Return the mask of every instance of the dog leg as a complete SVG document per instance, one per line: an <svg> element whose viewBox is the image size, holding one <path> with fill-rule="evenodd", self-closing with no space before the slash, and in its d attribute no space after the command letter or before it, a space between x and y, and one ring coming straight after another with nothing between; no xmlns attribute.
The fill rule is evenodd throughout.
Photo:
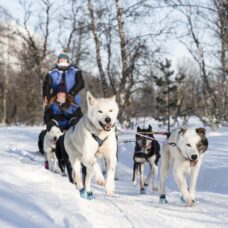
<svg viewBox="0 0 228 228"><path fill-rule="evenodd" d="M72 167L70 161L67 161L66 167L67 169L69 181L72 183L74 183L74 181L72 175Z"/></svg>
<svg viewBox="0 0 228 228"><path fill-rule="evenodd" d="M77 186L78 189L82 189L84 187L82 182L81 173L81 162L77 159L76 159L74 164L73 167L74 171L74 175L75 179L74 177L74 182Z"/></svg>
<svg viewBox="0 0 228 228"><path fill-rule="evenodd" d="M145 193L144 184L144 165L142 162L139 166L140 172L140 190L141 194L144 194Z"/></svg>
<svg viewBox="0 0 228 228"><path fill-rule="evenodd" d="M114 152L112 157L106 157L107 167L107 171L106 188L106 194L110 196L114 193L115 187L115 180L114 182L115 175L115 171L117 162L116 153L115 154Z"/></svg>
<svg viewBox="0 0 228 228"><path fill-rule="evenodd" d="M52 153L50 149L50 152L48 149L45 153L45 157L48 162L49 169L51 172L55 172L53 170L53 160L51 154Z"/></svg>
<svg viewBox="0 0 228 228"><path fill-rule="evenodd" d="M90 166L86 166L87 174L86 172L85 185L85 189L87 193L90 193L91 191L91 180L93 176L94 167L89 165Z"/></svg>
<svg viewBox="0 0 228 228"><path fill-rule="evenodd" d="M100 162L102 168L101 171L102 169L102 174L104 174L105 175L107 170L107 166L104 158L102 158L101 157Z"/></svg>
<svg viewBox="0 0 228 228"><path fill-rule="evenodd" d="M146 179L145 178L144 186L148 186L152 175L153 175L153 171L151 162L149 160L149 165L150 167L149 172Z"/></svg>
<svg viewBox="0 0 228 228"><path fill-rule="evenodd" d="M95 163L93 167L94 169L95 177L97 184L104 186L105 184L105 180L103 175L102 174L100 167L98 163Z"/></svg>
<svg viewBox="0 0 228 228"><path fill-rule="evenodd" d="M191 196L194 201L195 201L195 199L196 185L198 176L200 167L201 165L201 160L199 160L197 166L193 168L192 168L191 172L190 185L189 191Z"/></svg>
<svg viewBox="0 0 228 228"><path fill-rule="evenodd" d="M161 159L161 163L160 180L160 202L161 204L168 203L167 199L166 201L165 190L165 184L167 177L169 168L170 154L169 154L170 152L168 146L169 145L164 145Z"/></svg>
<svg viewBox="0 0 228 228"><path fill-rule="evenodd" d="M135 162L134 161L133 170L133 177L132 182L135 187L137 185L136 176L137 176L139 163Z"/></svg>
<svg viewBox="0 0 228 228"><path fill-rule="evenodd" d="M153 188L152 190L156 192L158 191L157 179L158 171L158 167L154 162L152 165L153 170L152 174L153 176L153 180L152 184Z"/></svg>
<svg viewBox="0 0 228 228"><path fill-rule="evenodd" d="M175 180L180 190L185 202L185 204L188 208L188 206L193 206L194 202L194 201L191 196L188 190L187 182L186 181L186 177L185 179L183 168L176 165L174 161L173 173Z"/></svg>
<svg viewBox="0 0 228 228"><path fill-rule="evenodd" d="M62 161L58 160L58 165L61 171L62 176L66 176L65 169L64 161Z"/></svg>
<svg viewBox="0 0 228 228"><path fill-rule="evenodd" d="M93 176L94 169L92 165L87 164L86 169L85 185L85 188L80 189L80 195L81 197L86 199L91 200L94 198L93 195L93 193L91 191L91 180Z"/></svg>

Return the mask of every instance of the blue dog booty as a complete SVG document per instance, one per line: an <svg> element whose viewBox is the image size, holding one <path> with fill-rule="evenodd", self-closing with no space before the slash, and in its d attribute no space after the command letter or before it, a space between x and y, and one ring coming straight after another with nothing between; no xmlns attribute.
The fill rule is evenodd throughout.
<svg viewBox="0 0 228 228"><path fill-rule="evenodd" d="M183 204L185 204L185 201L182 194L180 197L180 202Z"/></svg>
<svg viewBox="0 0 228 228"><path fill-rule="evenodd" d="M85 189L86 188L82 188L79 192L80 192L80 196L83 198L87 199L87 193Z"/></svg>
<svg viewBox="0 0 228 228"><path fill-rule="evenodd" d="M92 192L87 192L87 199L90 200L95 199L95 197L94 197Z"/></svg>
<svg viewBox="0 0 228 228"><path fill-rule="evenodd" d="M81 199L82 198L90 200L94 199L93 193L92 192L88 192L84 189L86 188L82 188L79 192L80 192Z"/></svg>
<svg viewBox="0 0 228 228"><path fill-rule="evenodd" d="M161 194L159 200L160 204L168 204L168 202L165 195L163 194L162 196Z"/></svg>

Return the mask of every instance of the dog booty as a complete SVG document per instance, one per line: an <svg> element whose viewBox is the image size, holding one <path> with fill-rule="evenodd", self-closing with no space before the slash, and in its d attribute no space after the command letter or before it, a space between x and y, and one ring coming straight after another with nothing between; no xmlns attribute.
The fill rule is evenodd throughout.
<svg viewBox="0 0 228 228"><path fill-rule="evenodd" d="M140 191L140 195L141 194L145 195L146 194L145 189L141 189Z"/></svg>
<svg viewBox="0 0 228 228"><path fill-rule="evenodd" d="M185 204L185 201L182 195L180 197L180 202L183 204Z"/></svg>
<svg viewBox="0 0 228 228"><path fill-rule="evenodd" d="M45 161L45 165L44 163L45 169L49 169L49 166L48 161Z"/></svg>
<svg viewBox="0 0 228 228"><path fill-rule="evenodd" d="M160 204L168 204L168 202L165 196L166 195L160 195L160 196L159 200Z"/></svg>
<svg viewBox="0 0 228 228"><path fill-rule="evenodd" d="M94 199L93 193L92 192L88 192L84 189L86 188L82 188L80 191L80 196L85 199L91 200Z"/></svg>

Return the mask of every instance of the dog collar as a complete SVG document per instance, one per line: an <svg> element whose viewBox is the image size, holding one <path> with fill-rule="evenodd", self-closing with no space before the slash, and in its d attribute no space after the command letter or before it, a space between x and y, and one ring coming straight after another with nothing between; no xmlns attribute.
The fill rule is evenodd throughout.
<svg viewBox="0 0 228 228"><path fill-rule="evenodd" d="M92 133L91 134L92 136L98 144L99 147L101 147L108 137L107 135L103 140L101 139L96 135Z"/></svg>

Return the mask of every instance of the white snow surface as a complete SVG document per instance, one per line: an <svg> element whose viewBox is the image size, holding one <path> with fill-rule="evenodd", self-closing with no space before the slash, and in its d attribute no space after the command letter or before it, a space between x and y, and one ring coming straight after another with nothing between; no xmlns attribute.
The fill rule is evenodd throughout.
<svg viewBox="0 0 228 228"><path fill-rule="evenodd" d="M134 139L134 134L125 134L119 135L119 159L117 167L117 172L116 191L113 197L107 197L103 187L97 185L93 181L93 192L96 198L90 201L80 198L79 194L74 185L69 182L67 178L44 169L44 159L38 154L37 141L38 135L43 127L32 127L18 126L14 127L0 127L0 139L1 143L0 152L0 227L18 227L22 228L49 227L95 227L99 228L106 227L110 228L115 227L122 227L126 228L131 227L173 227L177 228L190 227L228 227L228 128L222 128L215 132L208 130L209 148L205 154L198 181L195 207L187 208L181 204L179 198L180 194L173 179L171 171L167 183L167 193L168 205L160 205L158 193L152 192L152 188L150 184L146 190L146 195L140 195L139 190L139 184L135 187L131 184L133 160L134 142L124 143L124 140ZM164 136L158 136L159 142L164 141Z"/></svg>

